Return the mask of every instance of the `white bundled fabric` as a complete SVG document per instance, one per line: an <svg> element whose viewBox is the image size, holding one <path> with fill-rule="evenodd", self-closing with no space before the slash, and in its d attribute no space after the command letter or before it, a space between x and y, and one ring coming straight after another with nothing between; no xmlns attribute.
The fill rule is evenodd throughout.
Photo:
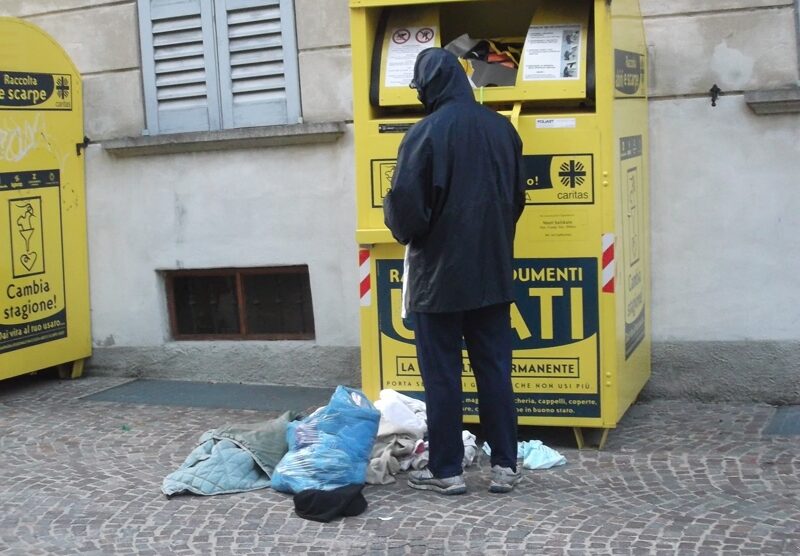
<svg viewBox="0 0 800 556"><path fill-rule="evenodd" d="M425 403L395 391L387 389L381 391L379 399L374 404L381 414L377 436L372 452L367 474L367 484L388 484L395 481L394 475L400 471L424 465L427 461L427 452L424 447L419 448L427 431L427 423Z"/></svg>
<svg viewBox="0 0 800 556"><path fill-rule="evenodd" d="M462 463L462 467L466 468L472 465L475 461L478 450L476 440L477 442L476 436L467 430L462 430L462 439L464 446L464 457Z"/></svg>
<svg viewBox="0 0 800 556"><path fill-rule="evenodd" d="M386 389L380 392L379 398L374 405L382 413L378 433L378 437L390 434L408 434L418 438L423 438L427 431L427 419L425 403L392 390Z"/></svg>

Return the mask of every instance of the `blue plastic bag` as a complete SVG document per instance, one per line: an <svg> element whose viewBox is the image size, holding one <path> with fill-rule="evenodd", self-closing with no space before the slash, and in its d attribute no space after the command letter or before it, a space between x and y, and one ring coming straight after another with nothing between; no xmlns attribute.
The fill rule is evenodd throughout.
<svg viewBox="0 0 800 556"><path fill-rule="evenodd" d="M366 471L378 428L380 413L361 391L339 386L334 393L328 405L319 409L307 418L288 424L286 436L289 450L277 465L272 476L272 487L280 492L297 493L307 489L330 490L352 484L363 484L366 479Z"/></svg>

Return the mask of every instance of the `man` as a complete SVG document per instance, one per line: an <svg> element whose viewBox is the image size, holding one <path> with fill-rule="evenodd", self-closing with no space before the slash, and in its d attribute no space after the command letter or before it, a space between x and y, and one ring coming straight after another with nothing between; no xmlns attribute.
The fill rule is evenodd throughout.
<svg viewBox="0 0 800 556"><path fill-rule="evenodd" d="M465 493L462 464L462 338L467 350L478 388L480 421L492 451L491 492L510 492L522 477L517 469L516 415L511 379L511 332L509 307L513 297L513 245L516 223L524 207L525 187L521 166L521 140L508 120L476 102L469 81L457 59L445 50L434 48L421 52L416 60L413 84L428 115L409 130L400 147L391 191L384 200L385 223L399 242L407 245L407 306L414 316L418 358L426 394L430 458L428 468L408 474L410 487L447 494Z"/></svg>

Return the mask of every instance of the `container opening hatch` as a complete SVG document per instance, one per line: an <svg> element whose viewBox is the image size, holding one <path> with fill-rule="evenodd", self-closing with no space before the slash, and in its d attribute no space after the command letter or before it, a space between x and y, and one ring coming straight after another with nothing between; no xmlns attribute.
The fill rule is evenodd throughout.
<svg viewBox="0 0 800 556"><path fill-rule="evenodd" d="M414 90L409 88L417 55L426 48L443 47L458 56L475 90L476 99L486 104L509 105L518 102L535 106L540 110L545 107L593 110L595 98L595 59L593 3L589 0L562 1L544 0L525 2L501 0L381 7L372 54L370 78L370 105L386 114L420 111L421 107Z"/></svg>

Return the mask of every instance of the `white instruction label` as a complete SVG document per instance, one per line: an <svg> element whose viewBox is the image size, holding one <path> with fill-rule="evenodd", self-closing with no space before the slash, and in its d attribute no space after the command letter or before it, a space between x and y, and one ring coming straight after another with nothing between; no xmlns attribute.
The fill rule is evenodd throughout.
<svg viewBox="0 0 800 556"><path fill-rule="evenodd" d="M386 64L385 87L408 87L413 78L414 68L417 56L422 51L435 45L436 27L400 27L389 30L390 38Z"/></svg>
<svg viewBox="0 0 800 556"><path fill-rule="evenodd" d="M523 80L530 81L576 79L580 78L580 59L582 34L580 25L566 25L560 26L544 25L530 27L526 39L524 49L524 57Z"/></svg>
<svg viewBox="0 0 800 556"><path fill-rule="evenodd" d="M555 118L553 119L536 119L536 129L571 129L576 128L576 118Z"/></svg>

